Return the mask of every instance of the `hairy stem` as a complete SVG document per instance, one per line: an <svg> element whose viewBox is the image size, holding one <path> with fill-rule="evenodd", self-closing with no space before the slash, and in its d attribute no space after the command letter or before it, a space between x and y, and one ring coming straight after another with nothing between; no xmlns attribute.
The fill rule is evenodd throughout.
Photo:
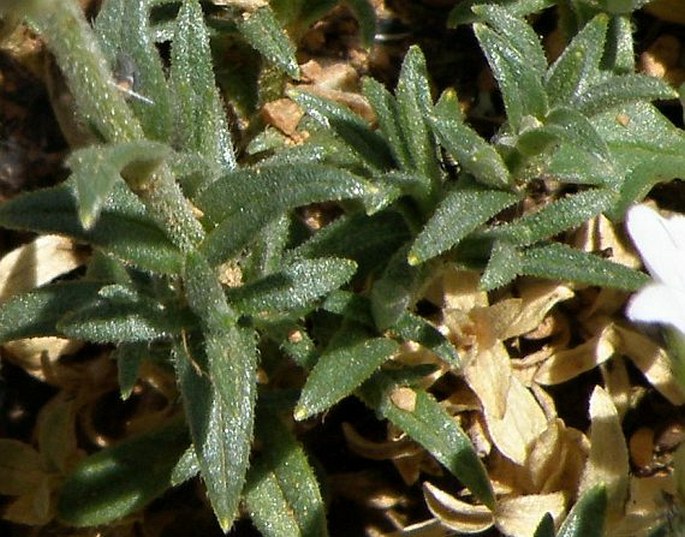
<svg viewBox="0 0 685 537"><path fill-rule="evenodd" d="M80 113L88 125L106 142L125 142L144 138L143 130L121 94L113 84L110 69L101 51L95 35L75 0L35 0L22 6L33 25L45 39L66 79ZM192 212L192 208L183 195L168 166L162 165L153 173L145 177L125 177L127 183L146 205L150 214L181 250L187 252L194 250L204 237L204 231Z"/></svg>

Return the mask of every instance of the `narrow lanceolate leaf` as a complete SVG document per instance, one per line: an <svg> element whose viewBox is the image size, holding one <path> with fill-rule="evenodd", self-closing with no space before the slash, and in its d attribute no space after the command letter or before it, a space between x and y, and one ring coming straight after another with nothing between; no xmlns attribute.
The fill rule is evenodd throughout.
<svg viewBox="0 0 685 537"><path fill-rule="evenodd" d="M222 288L208 263L196 252L187 256L184 274L184 285L189 306L197 316L202 328L202 345L189 345L185 338L176 345L177 371L190 431L210 502L221 527L225 532L229 529L236 514L248 464L252 438L256 392L256 344L253 331L236 326L236 315L227 304Z"/></svg>
<svg viewBox="0 0 685 537"><path fill-rule="evenodd" d="M11 229L17 229L43 233L56 233L66 235L101 248L122 259L148 270L165 273L177 273L181 268L181 253L146 214L144 206L132 192L122 183L117 182L110 196L104 205L92 230L85 230L79 220L76 201L69 185L65 184L20 195L0 205L0 226Z"/></svg>
<svg viewBox="0 0 685 537"><path fill-rule="evenodd" d="M309 305L315 300L340 287L352 277L356 269L356 262L338 258L322 258L324 259L299 260L277 272L255 281L229 291L228 296L230 302L240 313L253 314L266 314L293 311L297 311Z"/></svg>
<svg viewBox="0 0 685 537"><path fill-rule="evenodd" d="M257 435L263 446L260 456L250 468L244 491L245 503L251 519L264 537L324 537L328 535L325 516L325 507L313 469L309 464L300 444L277 416L263 411L257 422Z"/></svg>
<svg viewBox="0 0 685 537"><path fill-rule="evenodd" d="M24 338L43 336L59 336L64 335L57 327L58 322L64 315L85 305L96 299L99 291L103 284L90 281L78 281L74 282L62 282L44 286L27 293L15 296L0 306L0 342L4 342Z"/></svg>
<svg viewBox="0 0 685 537"><path fill-rule="evenodd" d="M575 37L549 70L546 79L546 90L549 97L551 106L567 106L575 96L581 94L599 78L600 72L600 64L604 50L604 45L608 23L608 17L604 14L600 14L592 19Z"/></svg>
<svg viewBox="0 0 685 537"><path fill-rule="evenodd" d="M655 184L683 176L685 172L685 135L682 130L677 128L650 103L641 102L610 109L594 117L593 124L610 148L614 161L622 179L620 199L610 214L611 218L620 218L631 203L641 200Z"/></svg>
<svg viewBox="0 0 685 537"><path fill-rule="evenodd" d="M552 516L548 513L546 513L541 520L535 531L534 537L555 537L555 533L554 520Z"/></svg>
<svg viewBox="0 0 685 537"><path fill-rule="evenodd" d="M357 213L341 217L316 233L311 239L292 251L290 258L332 256L345 258L354 260L358 265L357 275L362 277L371 271L383 266L394 252L409 239L410 234L405 221L399 213L391 211L383 211L370 216L361 213Z"/></svg>
<svg viewBox="0 0 685 537"><path fill-rule="evenodd" d="M503 286L512 281L520 274L522 267L522 257L520 252L509 242L502 240L498 240L494 242L490 258L480 282L480 286L485 290L492 290Z"/></svg>
<svg viewBox="0 0 685 537"><path fill-rule="evenodd" d="M472 129L456 118L443 117L437 112L432 122L432 126L445 150L456 159L459 165L466 171L474 176L480 183L498 188L507 187L511 182L508 170L501 157L494 148L483 139Z"/></svg>
<svg viewBox="0 0 685 537"><path fill-rule="evenodd" d="M395 324L402 315L412 304L417 288L421 282L424 271L420 268L410 265L407 260L407 244L397 251L388 263L381 277L376 280L371 291L371 309L377 328L382 331Z"/></svg>
<svg viewBox="0 0 685 537"><path fill-rule="evenodd" d="M605 260L598 256L575 250L563 244L555 243L549 245L526 249L521 269L521 274L564 281L572 281L605 287L621 289L628 291L635 291L646 284L650 280L646 275L622 265Z"/></svg>
<svg viewBox="0 0 685 537"><path fill-rule="evenodd" d="M236 163L225 113L219 97L214 78L208 31L205 25L202 10L197 0L189 0L182 3L177 19L171 54L171 65L169 78L176 115L176 130L181 149L188 151L196 151L205 157L208 162L216 163L218 170L223 172L235 168Z"/></svg>
<svg viewBox="0 0 685 537"><path fill-rule="evenodd" d="M278 165L261 168L240 170L214 182L199 195L196 204L206 217L219 225L208 236L202 248L212 264L222 262L238 252L261 229L270 221L289 210L307 204L332 200L359 199L374 203L380 188L344 170L317 164L303 164L298 166Z"/></svg>
<svg viewBox="0 0 685 537"><path fill-rule="evenodd" d="M400 348L397 343L389 339L382 338L362 339L352 337L353 343L346 346L338 347L321 355L317 363L311 371L303 388L301 396L294 411L295 420L302 420L324 411L345 397L350 395Z"/></svg>
<svg viewBox="0 0 685 537"><path fill-rule="evenodd" d="M554 4L554 0L503 0L498 3L512 15L518 17L523 17L542 10ZM483 4L483 0L462 0L455 6L449 14L447 24L449 28L454 28L462 24L468 24L479 20L479 17L473 13L472 8L474 5Z"/></svg>
<svg viewBox="0 0 685 537"><path fill-rule="evenodd" d="M402 65L396 90L396 98L399 117L399 123L415 171L421 176L425 178L427 195L431 193L431 188L440 181L441 173L437 157L437 149L433 135L426 120L432 109L432 101L425 58L417 46L412 46L407 53Z"/></svg>
<svg viewBox="0 0 685 537"><path fill-rule="evenodd" d="M391 335L395 335L407 341L413 341L432 351L447 364L457 370L460 366L460 359L453 344L436 328L429 322L421 317L412 313L405 311L393 326L390 327L389 331Z"/></svg>
<svg viewBox="0 0 685 537"><path fill-rule="evenodd" d="M545 71L540 69L540 62L526 56L516 45L524 45L511 40L481 23L476 23L473 28L499 86L507 113L507 119L513 130L518 131L524 117L531 116L542 119L547 111L547 98L542 83L542 78ZM523 50L528 50L530 43L523 38L525 45ZM532 29L528 28L527 35Z"/></svg>
<svg viewBox="0 0 685 537"><path fill-rule="evenodd" d="M313 118L324 127L332 129L348 146L361 156L365 164L373 169L385 170L393 168L393 156L387 144L379 134L371 130L368 124L360 117L341 105L326 100L304 92L290 92L289 96L295 100Z"/></svg>
<svg viewBox="0 0 685 537"><path fill-rule="evenodd" d="M536 212L525 216L511 223L490 229L487 234L506 240L515 245L520 246L530 245L558 234L569 229L579 226L590 218L608 209L615 200L616 194L608 189L592 189L565 197L548 205Z"/></svg>
<svg viewBox="0 0 685 537"><path fill-rule="evenodd" d="M295 50L290 40L269 6L267 5L257 9L250 13L245 13L238 23L238 30L249 44L257 50L269 61L293 78L299 78L300 74L297 60L295 56Z"/></svg>
<svg viewBox="0 0 685 537"><path fill-rule="evenodd" d="M602 83L591 86L573 99L571 105L583 114L590 116L621 104L635 102L673 99L677 98L677 92L665 82L655 77L642 74L628 74L620 76L613 77Z"/></svg>
<svg viewBox="0 0 685 537"><path fill-rule="evenodd" d="M147 137L159 141L170 142L173 127L170 100L170 92L159 52L153 39L153 33L149 23L152 0L141 0L132 2L128 0L109 0L103 3L95 21L95 29L104 52L108 58L114 71L115 78L130 78L133 82L133 90L141 96L128 96L128 102L140 122Z"/></svg>
<svg viewBox="0 0 685 537"><path fill-rule="evenodd" d="M380 415L387 419L394 425L405 432L414 440L426 449L481 500L487 506L494 507L495 499L489 478L468 437L461 429L457 423L431 395L421 389L416 389L416 399L413 408L400 408L394 404L391 395L397 387L386 374L380 373L366 383L358 393L363 401Z"/></svg>
<svg viewBox="0 0 685 537"><path fill-rule="evenodd" d="M390 150L398 166L402 170L409 171L413 169L412 158L402 128L397 103L391 93L379 82L371 78L365 78L363 82L363 90L377 117L379 131L387 141Z"/></svg>
<svg viewBox="0 0 685 537"><path fill-rule="evenodd" d="M594 156L600 163L604 164L606 175L614 173L611 164L611 156L606 142L601 138L591 122L584 115L573 109L565 107L559 107L551 111L545 119L544 124L540 129L531 129L520 136L517 146L521 148L526 145L525 139L529 134L539 130L550 136L554 143L565 142ZM528 154L535 154L535 151L529 151Z"/></svg>
<svg viewBox="0 0 685 537"><path fill-rule="evenodd" d="M604 486L596 486L583 494L564 521L556 536L559 537L601 537L604 533L605 517L607 506L607 495Z"/></svg>
<svg viewBox="0 0 685 537"><path fill-rule="evenodd" d="M411 264L420 264L455 246L470 233L485 223L492 217L502 210L518 201L518 196L510 192L487 189L471 182L466 183L450 191L438 206L434 214L417 237L410 250L408 259Z"/></svg>
<svg viewBox="0 0 685 537"><path fill-rule="evenodd" d="M61 488L57 507L60 519L74 526L95 526L107 524L139 510L170 487L171 472L189 443L187 429L182 420L175 420L169 424L118 443L84 459L68 477Z"/></svg>
<svg viewBox="0 0 685 537"><path fill-rule="evenodd" d="M112 359L117 362L118 380L121 398L125 401L130 396L137 380L141 363L149 356L149 345L147 341L145 342L127 343L118 345L112 354Z"/></svg>
<svg viewBox="0 0 685 537"><path fill-rule="evenodd" d="M133 178L142 182L159 165L171 149L165 145L145 140L102 146L93 146L74 151L65 164L73 171L71 179L74 183L81 223L85 229L91 229L94 225L117 181L120 181L125 168L127 174L135 174L140 177Z"/></svg>
<svg viewBox="0 0 685 537"><path fill-rule="evenodd" d="M96 299L76 310L64 315L57 326L60 331L71 338L100 343L128 343L149 341L170 337L180 330L182 321L179 312L170 311L153 299L140 294L133 288L116 284L102 287L99 291Z"/></svg>

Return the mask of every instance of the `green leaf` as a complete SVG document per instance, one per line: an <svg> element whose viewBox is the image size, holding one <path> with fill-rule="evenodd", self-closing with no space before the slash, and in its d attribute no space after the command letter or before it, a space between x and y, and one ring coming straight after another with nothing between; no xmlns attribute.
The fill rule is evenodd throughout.
<svg viewBox="0 0 685 537"><path fill-rule="evenodd" d="M540 11L554 4L554 0L490 0L490 4L495 4L500 6L512 15L518 17L523 17ZM481 19L473 13L472 8L476 5L482 4L485 0L462 0L451 10L448 16L447 27L454 28L462 24L469 24Z"/></svg>
<svg viewBox="0 0 685 537"><path fill-rule="evenodd" d="M532 129L521 134L517 143L517 147L527 154L532 155L542 152L548 143L564 142L584 151L593 156L604 166L606 176L614 173L611 163L611 157L609 149L592 124L585 116L575 110L569 108L559 107L550 112L546 118L542 127L536 129ZM549 138L543 144L529 143L526 138L539 136L538 132L542 132ZM527 151L523 149L527 145L533 146ZM537 149L535 145L544 145Z"/></svg>
<svg viewBox="0 0 685 537"><path fill-rule="evenodd" d="M135 175L142 181L157 168L169 152L170 148L162 144L145 140L102 146L93 146L75 151L65 162L72 171L72 180L75 186L80 220L86 230L92 229L107 199L111 195L115 184L120 181L123 173L128 176Z"/></svg>
<svg viewBox="0 0 685 537"><path fill-rule="evenodd" d="M607 35L607 48L603 60L603 64L605 68L617 74L626 74L635 72L635 44L633 38L634 29L631 15L618 15L611 17Z"/></svg>
<svg viewBox="0 0 685 537"><path fill-rule="evenodd" d="M478 6L476 14L483 15L494 28L494 30L481 23L474 24L474 31L496 79L497 79L507 113L508 123L514 131L518 131L525 116L530 116L542 119L547 111L547 98L542 81L546 68L546 62L543 50L534 31L523 21L506 13L503 9L492 6Z"/></svg>
<svg viewBox="0 0 685 537"><path fill-rule="evenodd" d="M656 183L685 176L685 134L668 120L651 104L642 102L610 109L594 117L592 123L610 148L617 172L622 179L620 198L610 214L614 218L619 218L632 202L641 200Z"/></svg>
<svg viewBox="0 0 685 537"><path fill-rule="evenodd" d="M457 245L466 236L502 210L518 201L518 196L510 192L487 189L471 181L463 181L458 186L447 193L437 208L434 214L418 235L409 252L409 262L414 265L422 263Z"/></svg>
<svg viewBox="0 0 685 537"><path fill-rule="evenodd" d="M118 380L121 398L125 400L129 398L138 379L140 365L149 354L149 347L148 342L140 342L136 343L125 343L118 346L113 352L111 357L117 362Z"/></svg>
<svg viewBox="0 0 685 537"><path fill-rule="evenodd" d="M244 491L245 503L250 517L264 537L326 537L328 533L326 525L325 508L314 471L309 464L300 444L277 416L262 411L257 422L257 436L263 444L262 452L250 469Z"/></svg>
<svg viewBox="0 0 685 537"><path fill-rule="evenodd" d="M208 219L218 223L217 227L209 233L202 248L212 263L220 263L235 254L252 239L255 233L276 217L293 208L318 202L347 199L361 199L372 205L380 191L378 187L344 170L317 164L302 164L297 166L279 165L260 168L239 170L213 183L198 195L196 203Z"/></svg>
<svg viewBox="0 0 685 537"><path fill-rule="evenodd" d="M64 334L57 328L57 324L64 315L89 303L95 299L103 284L98 282L82 281L74 282L61 282L40 287L24 294L14 296L0 306L0 341L4 342L18 339L43 336L63 336Z"/></svg>
<svg viewBox="0 0 685 537"><path fill-rule="evenodd" d="M432 351L447 364L457 371L461 366L460 359L453 344L441 332L425 319L407 311L405 311L395 323L389 329L390 335L399 337L407 341L413 341Z"/></svg>
<svg viewBox="0 0 685 537"><path fill-rule="evenodd" d="M604 536L605 515L607 507L607 494L604 485L598 485L589 490L584 493L574 506L557 533L557 537L600 537Z"/></svg>
<svg viewBox="0 0 685 537"><path fill-rule="evenodd" d="M368 77L363 80L363 93L371 105L376 115L378 124L378 130L388 142L388 146L397 164L401 170L410 171L414 169L411 154L401 126L402 120L399 114L397 103L391 93L378 81Z"/></svg>
<svg viewBox="0 0 685 537"><path fill-rule="evenodd" d="M294 411L294 418L299 421L324 411L345 397L350 395L386 361L398 350L399 345L390 339L380 338L366 339L358 337L356 333L349 334L345 331L337 336L338 341L345 340L348 344L323 353L311 371L304 386L299 400Z"/></svg>
<svg viewBox="0 0 685 537"><path fill-rule="evenodd" d="M358 264L357 274L362 277L371 271L385 265L392 254L409 239L410 235L405 220L395 211L383 211L370 216L360 213L342 216L316 233L312 238L292 251L287 258L294 259L300 257L316 257L331 256L352 259Z"/></svg>
<svg viewBox="0 0 685 537"><path fill-rule="evenodd" d="M200 468L198 459L192 445L187 448L179 459L172 472L171 477L172 486L177 486L197 476L200 472Z"/></svg>
<svg viewBox="0 0 685 537"><path fill-rule="evenodd" d="M430 195L438 185L441 179L441 172L437 156L437 149L434 137L426 119L432 111L432 101L425 58L417 46L411 46L405 56L400 72L396 90L396 99L399 124L414 170L426 180L424 196Z"/></svg>
<svg viewBox="0 0 685 537"><path fill-rule="evenodd" d="M496 289L505 285L515 279L520 273L522 269L522 257L519 251L511 243L501 240L495 240L490 257L484 273L480 281L480 287L487 291Z"/></svg>
<svg viewBox="0 0 685 537"><path fill-rule="evenodd" d="M326 100L305 92L297 92L291 91L288 95L300 105L313 118L326 129L331 129L351 148L362 157L363 162L372 169L381 170L391 169L393 165L393 156L385 140L376 132L371 130L369 125L360 117L341 105Z"/></svg>
<svg viewBox="0 0 685 537"><path fill-rule="evenodd" d="M521 274L563 281L572 281L605 287L614 288L630 291L636 291L647 283L649 279L646 275L622 265L605 260L598 256L573 249L563 244L555 243L528 249L524 252Z"/></svg>
<svg viewBox="0 0 685 537"><path fill-rule="evenodd" d="M406 245L396 252L390 260L381 276L374 283L370 294L372 314L378 329L382 331L395 324L403 314L413 303L417 288L421 283L424 270L411 265L407 262L407 254L408 246Z"/></svg>
<svg viewBox="0 0 685 537"><path fill-rule="evenodd" d="M174 99L174 107L176 111L176 131L181 150L196 151L218 167L218 172L224 172L236 168L236 163L225 112L216 87L208 31L205 25L202 10L197 0L183 1L178 16L172 45L169 81Z"/></svg>
<svg viewBox="0 0 685 537"><path fill-rule="evenodd" d="M68 183L23 194L0 204L0 226L11 229L29 230L34 232L63 234L83 242L90 243L140 267L152 271L166 273L176 273L180 270L181 256L179 251L148 216L142 203L123 183L117 182L110 196L100 212L100 216L92 229L85 230L78 219L76 202Z"/></svg>
<svg viewBox="0 0 685 537"><path fill-rule="evenodd" d="M615 200L616 194L608 189L593 189L569 195L546 206L534 213L526 215L512 222L492 228L483 234L487 236L493 236L508 241L514 245L521 246L530 245L556 235L564 231L580 226L589 219L609 208Z"/></svg>
<svg viewBox="0 0 685 537"><path fill-rule="evenodd" d="M299 67L295 54L295 48L269 6L263 6L251 12L245 12L238 22L238 30L249 44L261 53L267 60L292 77L297 79L300 75Z"/></svg>
<svg viewBox="0 0 685 537"><path fill-rule="evenodd" d="M262 315L281 312L296 311L309 305L315 300L345 284L354 274L357 265L353 261L337 258L325 258L321 259L304 259L293 262L282 270L237 288L229 290L227 294L229 302L240 312L248 314Z"/></svg>
<svg viewBox="0 0 685 537"><path fill-rule="evenodd" d="M456 159L460 166L467 172L471 174L482 184L498 188L508 187L511 181L507 167L497 151L477 134L473 129L461 122L458 118L442 116L436 107L436 114L432 121L432 125L441 143L447 152ZM455 92L445 93L444 99L452 98L456 100Z"/></svg>
<svg viewBox="0 0 685 537"><path fill-rule="evenodd" d="M658 78L642 74L627 74L621 76L613 77L602 83L591 86L574 98L571 104L580 112L588 116L596 114L621 104L645 101L675 99L678 93L666 83Z"/></svg>
<svg viewBox="0 0 685 537"><path fill-rule="evenodd" d="M349 291L337 290L327 296L325 300L321 305L321 309L341 316L345 319L370 328L375 328L375 323L371 311L371 303L368 297Z"/></svg>
<svg viewBox="0 0 685 537"><path fill-rule="evenodd" d="M139 510L171 486L170 478L173 468L189 442L186 426L181 420L175 420L167 425L121 442L85 458L67 478L60 491L57 509L61 519L72 526L95 526L107 524Z"/></svg>
<svg viewBox="0 0 685 537"><path fill-rule="evenodd" d="M61 332L71 338L100 343L144 342L159 339L168 338L180 331L182 320L180 313L170 310L155 300L138 293L135 288L116 284L101 287L96 299L63 316L57 326Z"/></svg>
<svg viewBox="0 0 685 537"><path fill-rule="evenodd" d="M554 520L550 513L546 513L541 520L535 532L534 537L555 537L555 533Z"/></svg>
<svg viewBox="0 0 685 537"><path fill-rule="evenodd" d="M467 435L463 432L457 423L433 397L422 389L415 389L416 401L413 410L402 409L393 404L391 396L394 389L398 387L384 372L377 374L360 389L358 393L363 401L381 416L387 419L421 445L465 485L477 497L486 505L492 508L495 503L494 495L490 481L486 471Z"/></svg>
<svg viewBox="0 0 685 537"><path fill-rule="evenodd" d="M152 30L149 23L149 10L153 0L107 0L102 5L95 22L95 30L105 53L114 69L118 67L133 67L133 72L117 74L131 76L134 83L133 90L148 100L132 97L127 102L139 120L147 137L159 141L170 142L173 129L169 89L159 52L153 39Z"/></svg>
<svg viewBox="0 0 685 537"><path fill-rule="evenodd" d="M189 347L185 338L175 346L177 374L195 450L212 507L222 529L228 531L236 514L249 460L252 437L256 391L257 350L253 331L235 326L236 315L227 304L222 288L208 263L198 253L191 253L187 256L184 274L184 284L189 306L198 317L202 328L202 346L193 344Z"/></svg>
<svg viewBox="0 0 685 537"><path fill-rule="evenodd" d="M582 93L600 78L600 65L604 51L604 46L609 19L606 15L600 14L592 19L574 38L547 72L545 88L550 100L550 106L568 105L574 97Z"/></svg>

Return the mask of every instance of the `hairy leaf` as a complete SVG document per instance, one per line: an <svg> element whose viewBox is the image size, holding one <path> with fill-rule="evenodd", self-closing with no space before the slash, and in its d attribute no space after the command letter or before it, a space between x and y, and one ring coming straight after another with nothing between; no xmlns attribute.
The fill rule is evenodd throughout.
<svg viewBox="0 0 685 537"><path fill-rule="evenodd" d="M177 373L192 438L202 475L212 507L222 529L227 532L235 517L248 465L252 438L256 392L256 371L257 351L253 332L235 325L237 316L229 307L217 279L208 263L196 252L187 256L184 274L184 283L189 306L198 317L202 328L202 345L177 344L175 349Z"/></svg>
<svg viewBox="0 0 685 537"><path fill-rule="evenodd" d="M0 226L11 229L27 230L36 232L64 234L102 248L116 256L145 269L165 273L175 273L180 270L181 256L179 251L147 215L144 206L123 183L115 183L112 193L103 207L99 217L92 229L86 231L79 221L76 202L68 183L56 187L34 191L16 197L0 205Z"/></svg>
<svg viewBox="0 0 685 537"><path fill-rule="evenodd" d="M410 250L408 259L411 264L417 264L422 263L457 245L461 240L488 220L502 210L518 201L518 195L509 192L487 189L470 181L465 181L447 193L437 208L434 214L418 235Z"/></svg>
<svg viewBox="0 0 685 537"><path fill-rule="evenodd" d="M240 312L250 314L261 314L296 311L309 305L315 300L336 289L348 281L355 272L356 264L350 260L335 258L324 258L320 259L305 259L297 261L283 268L283 270L229 291L227 295L230 303Z"/></svg>
<svg viewBox="0 0 685 537"><path fill-rule="evenodd" d="M604 533L605 516L607 507L607 494L604 486L599 485L585 492L580 498L564 521L557 534L557 537L601 537Z"/></svg>
<svg viewBox="0 0 685 537"><path fill-rule="evenodd" d="M299 78L300 74L297 60L295 56L295 50L289 38L274 15L272 9L268 5L244 14L238 22L238 29L247 42L264 56L268 60L293 78Z"/></svg>
<svg viewBox="0 0 685 537"><path fill-rule="evenodd" d="M139 176L139 180L144 180L159 165L169 152L170 147L154 142L141 140L105 146L92 146L75 151L66 162L67 166L72 169L72 176L79 209L79 218L85 229L91 230L116 183L121 180L122 173Z"/></svg>
<svg viewBox="0 0 685 537"><path fill-rule="evenodd" d="M183 1L177 18L171 53L171 65L169 78L176 114L176 131L181 149L200 153L207 161L215 164L222 173L237 167L225 113L215 83L208 32L200 5L197 0Z"/></svg>
<svg viewBox="0 0 685 537"><path fill-rule="evenodd" d="M347 344L323 353L309 375L294 411L294 418L299 421L324 411L345 397L350 395L386 361L400 348L397 343L391 340L383 338L366 339L357 337L353 334L349 337L338 334L338 340L352 340Z"/></svg>
<svg viewBox="0 0 685 537"><path fill-rule="evenodd" d="M128 104L133 110L148 138L170 143L172 132L172 111L169 88L160 56L153 38L153 33L149 23L149 10L154 0L108 0L103 2L95 22L95 29L104 52L111 64L115 77L126 83L132 82L131 90L138 94L128 97Z"/></svg>
<svg viewBox="0 0 685 537"><path fill-rule="evenodd" d="M84 459L64 483L59 494L58 511L61 519L74 526L94 526L107 524L139 510L171 486L170 478L172 470L189 443L186 425L180 420L175 420L167 425L121 442L98 452Z"/></svg>
<svg viewBox="0 0 685 537"><path fill-rule="evenodd" d="M575 250L563 244L554 243L548 245L527 249L524 253L521 274L557 280L578 282L605 287L621 289L628 291L635 291L646 284L650 280L646 275L622 265L605 260L598 256Z"/></svg>
<svg viewBox="0 0 685 537"><path fill-rule="evenodd" d="M65 335L57 328L58 323L63 316L71 311L76 310L90 303L96 298L103 284L99 282L84 281L63 282L47 285L36 289L24 294L16 295L0 306L0 341L4 342L23 338L45 336L61 336Z"/></svg>
<svg viewBox="0 0 685 537"><path fill-rule="evenodd" d="M397 386L385 373L378 373L358 391L362 400L380 415L387 419L394 425L405 432L414 440L426 449L481 500L485 504L492 507L495 501L491 484L485 469L468 437L461 429L457 423L431 395L421 389L415 389L416 399L414 409L401 409L392 402L391 394Z"/></svg>
<svg viewBox="0 0 685 537"><path fill-rule="evenodd" d="M379 188L344 170L317 164L303 164L296 167L283 165L237 171L213 183L198 196L197 204L208 219L218 223L217 227L209 234L202 248L212 263L218 263L231 257L251 239L256 232L274 218L295 207L317 202L347 199L362 199L373 205L379 192Z"/></svg>
<svg viewBox="0 0 685 537"><path fill-rule="evenodd" d="M266 412L261 412L257 422L257 436L261 441L264 448L260 456L250 468L244 492L246 506L252 520L265 537L326 537L328 533L326 525L325 508L314 471L309 464L300 444L277 416Z"/></svg>

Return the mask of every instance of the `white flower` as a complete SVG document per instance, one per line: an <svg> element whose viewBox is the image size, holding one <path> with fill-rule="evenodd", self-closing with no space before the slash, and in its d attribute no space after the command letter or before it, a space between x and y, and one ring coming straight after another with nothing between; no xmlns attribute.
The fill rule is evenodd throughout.
<svg viewBox="0 0 685 537"><path fill-rule="evenodd" d="M672 326L685 336L685 216L680 215L664 218L656 211L644 205L636 205L627 212L626 223L628 232L639 252L646 267L654 281L648 284L631 298L626 311L628 318L634 321L663 324Z"/></svg>

